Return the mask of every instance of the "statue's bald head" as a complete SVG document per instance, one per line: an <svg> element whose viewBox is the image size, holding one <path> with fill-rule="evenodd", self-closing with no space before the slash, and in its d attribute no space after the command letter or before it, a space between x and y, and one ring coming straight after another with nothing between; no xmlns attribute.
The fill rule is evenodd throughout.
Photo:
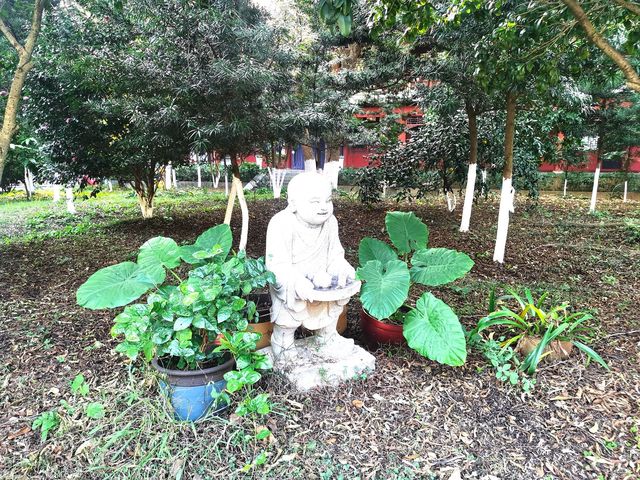
<svg viewBox="0 0 640 480"><path fill-rule="evenodd" d="M296 175L290 182L287 191L289 208L301 219L309 224L316 225L322 224L332 215L333 209L333 205L331 200L332 188L330 181L323 175L313 172L307 172Z"/></svg>

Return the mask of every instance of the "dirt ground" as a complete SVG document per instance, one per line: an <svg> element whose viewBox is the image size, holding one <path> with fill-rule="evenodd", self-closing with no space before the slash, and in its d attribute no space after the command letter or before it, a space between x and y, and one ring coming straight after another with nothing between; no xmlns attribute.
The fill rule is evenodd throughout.
<svg viewBox="0 0 640 480"><path fill-rule="evenodd" d="M20 241L20 211L15 209L15 221L0 222L5 240L0 249L0 478L143 478L170 479L245 478L288 479L454 479L459 471L463 479L640 479L640 242L627 223L629 218L640 224L640 202L601 201L598 215L587 215L588 199L545 198L536 206L522 202L512 217L505 265L497 266L492 260L498 204L493 198L474 207L471 233L459 234L460 211L450 214L440 200L412 205L390 203L369 208L347 199L337 200L335 210L348 259L356 263L358 241L365 236L383 237L385 210L413 210L430 226L430 244L468 252L476 264L467 278L433 292L453 306L468 329L486 313L489 290L529 286L538 294L548 290L553 300L593 311L601 332L593 347L608 361L610 373L579 356L542 367L531 395L497 380L486 360L473 350L463 368L440 366L400 346L375 349L376 372L338 388L329 388L302 395L292 392L284 380L275 375L267 376L260 386L270 393L277 409L264 420L274 436L260 443L249 434L256 425L225 416L186 426L170 420L148 368L129 364L115 352L109 332L113 313L86 311L75 305L75 290L97 268L133 258L138 246L154 235L170 236L181 242L193 241L200 232L223 220L223 200L168 204L157 209L158 218L148 221L116 211L91 220L99 226L54 238ZM250 202L249 254L258 256L264 253L266 224L272 215L285 206L284 200L258 200ZM47 410L57 411L61 425L44 443L30 427L34 419ZM357 300L351 300L347 335L361 344ZM80 372L92 388L86 398L72 394L68 384ZM107 409L103 419L89 419L81 412L89 401L101 401ZM233 221L236 239L240 220L238 211Z"/></svg>

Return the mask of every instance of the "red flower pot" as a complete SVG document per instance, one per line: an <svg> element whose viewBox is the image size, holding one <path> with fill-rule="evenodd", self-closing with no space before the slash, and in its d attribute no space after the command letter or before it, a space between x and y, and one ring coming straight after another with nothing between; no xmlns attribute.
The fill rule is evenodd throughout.
<svg viewBox="0 0 640 480"><path fill-rule="evenodd" d="M403 325L393 325L382 322L371 316L363 309L361 309L360 316L362 330L366 340L371 344L406 344L406 341L403 335Z"/></svg>

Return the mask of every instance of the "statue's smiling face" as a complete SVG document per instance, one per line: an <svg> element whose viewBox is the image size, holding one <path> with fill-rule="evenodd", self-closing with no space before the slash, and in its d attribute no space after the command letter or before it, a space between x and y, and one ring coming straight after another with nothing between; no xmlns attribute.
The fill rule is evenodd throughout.
<svg viewBox="0 0 640 480"><path fill-rule="evenodd" d="M321 225L330 218L333 212L332 193L331 186L324 182L309 182L301 192L295 202L296 216L303 221L311 225Z"/></svg>

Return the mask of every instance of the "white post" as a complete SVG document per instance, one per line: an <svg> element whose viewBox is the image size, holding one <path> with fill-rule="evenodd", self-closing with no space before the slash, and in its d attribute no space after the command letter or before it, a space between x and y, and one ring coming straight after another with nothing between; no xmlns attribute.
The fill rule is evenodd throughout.
<svg viewBox="0 0 640 480"><path fill-rule="evenodd" d="M60 201L60 185L54 184L53 187L53 202L56 203Z"/></svg>
<svg viewBox="0 0 640 480"><path fill-rule="evenodd" d="M165 166L165 190L169 190L171 189L172 177L171 170L172 170L171 166L171 162Z"/></svg>
<svg viewBox="0 0 640 480"><path fill-rule="evenodd" d="M71 187L67 187L66 190L66 202L67 212L71 214L76 214L76 208L75 210L73 191Z"/></svg>
<svg viewBox="0 0 640 480"><path fill-rule="evenodd" d="M513 202L515 192L512 186L512 179L503 178L502 185L499 212L497 232L496 243L494 253L493 260L503 264L509 223L509 213L514 211Z"/></svg>
<svg viewBox="0 0 640 480"><path fill-rule="evenodd" d="M173 186L177 191L178 187L178 184L176 174L175 168L174 170L172 167L171 171L172 171Z"/></svg>
<svg viewBox="0 0 640 480"><path fill-rule="evenodd" d="M225 168L224 172L225 190L225 196L229 197L229 192L228 177L228 173L226 167Z"/></svg>
<svg viewBox="0 0 640 480"><path fill-rule="evenodd" d="M475 186L476 179L477 165L476 163L470 163L468 166L468 171L464 202L463 206L462 217L460 228L460 232L469 232L470 218L472 209Z"/></svg>
<svg viewBox="0 0 640 480"><path fill-rule="evenodd" d="M626 203L627 201L627 192L628 184L627 180L625 180L624 185L623 202Z"/></svg>
<svg viewBox="0 0 640 480"><path fill-rule="evenodd" d="M201 174L201 169L200 164L198 164L196 165L197 173L197 187L200 188L202 187Z"/></svg>
<svg viewBox="0 0 640 480"><path fill-rule="evenodd" d="M113 190L113 185L111 180L109 180L111 179L107 180L107 184L108 186L109 192L112 192Z"/></svg>
<svg viewBox="0 0 640 480"><path fill-rule="evenodd" d="M386 198L387 182L386 180L383 180L382 185L382 198Z"/></svg>
<svg viewBox="0 0 640 480"><path fill-rule="evenodd" d="M595 211L599 179L600 171L600 167L598 166L595 171L593 185L592 193L589 210L589 213L594 213Z"/></svg>
<svg viewBox="0 0 640 480"><path fill-rule="evenodd" d="M255 160L256 158L255 164L260 168L262 168L263 160L262 156L260 155L256 155Z"/></svg>
<svg viewBox="0 0 640 480"><path fill-rule="evenodd" d="M563 197L566 197L567 189L567 178L565 178L564 181L563 193Z"/></svg>

